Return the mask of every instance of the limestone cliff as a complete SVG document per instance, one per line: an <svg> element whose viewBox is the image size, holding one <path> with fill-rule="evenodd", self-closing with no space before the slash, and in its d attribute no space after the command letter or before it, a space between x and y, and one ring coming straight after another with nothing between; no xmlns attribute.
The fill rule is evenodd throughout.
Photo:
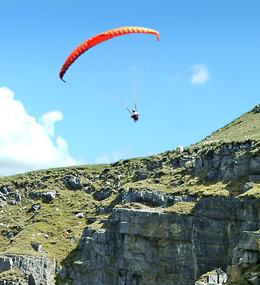
<svg viewBox="0 0 260 285"><path fill-rule="evenodd" d="M214 133L199 143L186 148L181 147L161 154L145 158L121 160L113 164L100 166L87 166L40 171L0 179L0 221L1 229L0 284L7 285L27 284L32 285L48 284L101 285L142 285L146 284L159 285L251 284L260 284L259 258L260 174L260 132L257 128L260 121L260 107L256 106L253 110Z"/></svg>
<svg viewBox="0 0 260 285"><path fill-rule="evenodd" d="M201 197L196 203L190 214L163 213L161 209L156 211L119 209L114 209L110 217L106 222L106 227L96 230L86 227L80 241L78 259L74 264L71 277L75 285L96 284L152 284L150 285L161 284L192 285L203 274L215 268L221 268L226 270L228 266L238 263L243 254L243 249L239 247L239 243L244 237L245 232L255 231L259 229L260 200L256 199L245 198L207 197ZM257 262L257 256L256 258L253 262ZM256 251L258 257L258 247Z"/></svg>

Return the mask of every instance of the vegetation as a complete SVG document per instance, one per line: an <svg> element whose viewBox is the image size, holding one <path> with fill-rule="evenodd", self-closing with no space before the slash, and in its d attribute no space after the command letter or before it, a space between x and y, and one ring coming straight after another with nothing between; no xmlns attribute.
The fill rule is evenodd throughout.
<svg viewBox="0 0 260 285"><path fill-rule="evenodd" d="M233 181L207 181L205 178L208 173L202 173L196 177L194 168L177 167L184 156L199 157L212 154L217 151L221 145L253 142L255 147L249 150L241 150L240 155L247 154L251 156L260 156L260 107L256 105L254 109L215 132L204 140L192 146L185 148L183 153L179 154L172 150L145 158L128 159L109 164L59 168L30 172L12 176L0 178L0 192L9 191L7 202L0 203L0 221L1 229L0 236L1 254L10 253L34 255L45 255L56 259L58 264L70 266L77 256L78 245L83 229L87 226L94 228L102 227L109 214L105 209L117 207L121 207L142 210L149 209L156 206L151 204L147 205L136 203L118 203L118 191L139 190L147 190L175 195L187 194L199 197L204 196L246 196L260 198L260 185L256 182L253 188L244 193L243 186L248 180L248 176L243 176ZM181 202L164 209L158 208L156 210L172 214L185 214L192 215L195 202ZM42 193L55 191L56 195L55 199L48 201ZM81 178L81 187L75 187L69 181L73 178ZM36 243L42 245L41 251L35 251L31 245ZM100 199L98 195L102 191L109 194L104 199ZM6 276L13 276L13 272L7 272ZM140 179L140 175L146 175L144 179ZM37 203L38 210L33 207ZM0 278L4 277L2 272Z"/></svg>
<svg viewBox="0 0 260 285"><path fill-rule="evenodd" d="M0 279L3 280L15 282L26 282L25 278L25 274L22 271L18 270L10 269L10 270L2 272L1 274L0 272Z"/></svg>

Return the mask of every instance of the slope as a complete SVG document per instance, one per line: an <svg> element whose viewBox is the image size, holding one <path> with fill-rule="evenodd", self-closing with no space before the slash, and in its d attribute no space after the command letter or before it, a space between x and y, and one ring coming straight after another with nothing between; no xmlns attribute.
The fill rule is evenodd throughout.
<svg viewBox="0 0 260 285"><path fill-rule="evenodd" d="M212 155L231 145L234 149L238 145L237 157L258 157L260 153L260 106L258 105L250 111L212 134L200 142L185 148L182 152L171 150L150 157L121 160L109 165L91 165L44 170L25 173L13 176L0 178L0 218L1 226L0 241L2 254L12 253L36 256L45 256L56 259L58 265L63 265L69 268L76 257L78 249L78 243L84 228L90 225L93 229L102 227L114 207L141 209L152 208L167 213L185 213L191 216L195 202L160 205L159 199L160 195L189 195L198 197L205 196L231 196L246 195L259 198L260 188L257 181L250 191L244 191L244 186L249 180L249 174L241 175L235 179L230 178L226 180L208 179L209 170L201 169L196 173L196 162L206 156ZM147 197L153 192L155 199L144 199L137 202L130 199L128 203L121 196L129 192L134 193L144 193ZM41 245L36 251L35 245Z"/></svg>

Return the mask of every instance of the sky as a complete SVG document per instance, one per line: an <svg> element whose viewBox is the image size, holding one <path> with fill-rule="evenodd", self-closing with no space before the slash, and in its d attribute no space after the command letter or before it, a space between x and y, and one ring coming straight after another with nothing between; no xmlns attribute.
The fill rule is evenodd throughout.
<svg viewBox="0 0 260 285"><path fill-rule="evenodd" d="M111 1L99 0L36 0L0 0L0 176L17 174L35 170L77 165L109 163L128 158L144 157L175 149L180 145L184 147L197 143L215 131L251 109L259 103L260 85L260 31L260 0L167 0L163 1L153 0ZM135 26L153 29L160 33L160 41L153 35L140 34L135 39L127 36L118 37L94 47L78 58L64 75L65 83L58 76L64 63L73 50L83 42L96 35L109 30L127 26ZM130 83L125 83L127 76L132 79L134 75L139 88L137 107L141 119L135 124L124 107L103 95L99 82L115 84L126 105L131 111L134 107ZM96 79L97 70L104 69L113 61L107 71L113 73L113 77ZM74 78L80 81L79 86L74 83ZM95 78L96 84L92 83L91 78ZM123 43L119 38L128 39ZM98 61L101 67L96 67Z"/></svg>

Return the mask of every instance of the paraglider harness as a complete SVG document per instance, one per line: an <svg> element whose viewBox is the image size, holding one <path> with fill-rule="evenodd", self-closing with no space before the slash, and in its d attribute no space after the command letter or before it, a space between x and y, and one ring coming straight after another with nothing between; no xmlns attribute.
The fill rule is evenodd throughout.
<svg viewBox="0 0 260 285"><path fill-rule="evenodd" d="M141 115L137 112L136 103L135 105L135 109L132 110L132 112L125 106L127 110L131 113L131 118L133 118L135 123L136 122L139 120L139 115Z"/></svg>
<svg viewBox="0 0 260 285"><path fill-rule="evenodd" d="M133 109L133 113L134 112L131 116L132 119L133 117L134 121L134 122L138 121L139 117L139 115L134 113L136 113Z"/></svg>

